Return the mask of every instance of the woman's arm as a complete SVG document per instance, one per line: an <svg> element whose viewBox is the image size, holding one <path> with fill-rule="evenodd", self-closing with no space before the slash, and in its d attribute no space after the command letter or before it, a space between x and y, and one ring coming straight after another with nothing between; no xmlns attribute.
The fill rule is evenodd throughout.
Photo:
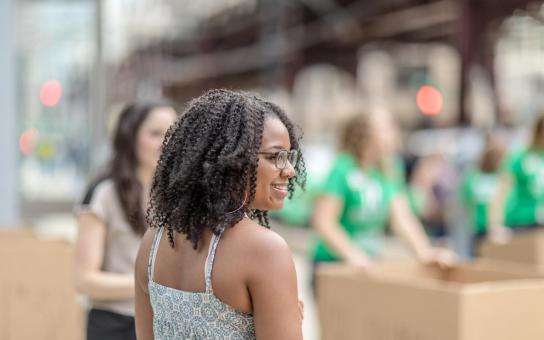
<svg viewBox="0 0 544 340"><path fill-rule="evenodd" d="M450 266L456 261L456 255L451 250L432 247L420 221L416 218L410 209L404 195L399 194L393 199L391 209L391 221L392 229L400 236L406 240L411 247L419 261L425 263L436 263L443 266Z"/></svg>
<svg viewBox="0 0 544 340"><path fill-rule="evenodd" d="M423 227L417 218L413 215L404 196L405 195L397 194L393 200L391 206L391 214L390 220L393 231L398 235L406 240L419 260L423 262L429 262L432 255L432 248L427 236L424 231Z"/></svg>
<svg viewBox="0 0 544 340"><path fill-rule="evenodd" d="M121 274L105 272L101 270L104 253L106 233L106 225L100 218L93 213L89 212L83 212L78 215L78 224L79 228L75 248L75 284L77 291L88 296L92 299L103 300L114 300L125 299L134 297L134 282L132 274Z"/></svg>
<svg viewBox="0 0 544 340"><path fill-rule="evenodd" d="M135 275L134 279L135 285L135 312L136 334L138 340L154 340L153 329L153 313L150 301L147 287L148 285L148 276L147 267L149 255L154 233L149 229L144 236L137 257L135 267Z"/></svg>
<svg viewBox="0 0 544 340"><path fill-rule="evenodd" d="M251 259L249 263L247 285L251 298L257 339L261 340L274 339L297 340L302 339L302 321L298 298L296 273L291 253L285 241L278 235L272 232L262 233L258 240L250 240L251 244L248 248L252 252L248 254Z"/></svg>
<svg viewBox="0 0 544 340"><path fill-rule="evenodd" d="M364 267L370 265L371 261L363 252L356 247L339 223L341 212L343 207L342 202L339 198L329 195L323 195L318 198L315 203L312 219L312 224L327 244L337 255L348 263L352 265L360 266Z"/></svg>

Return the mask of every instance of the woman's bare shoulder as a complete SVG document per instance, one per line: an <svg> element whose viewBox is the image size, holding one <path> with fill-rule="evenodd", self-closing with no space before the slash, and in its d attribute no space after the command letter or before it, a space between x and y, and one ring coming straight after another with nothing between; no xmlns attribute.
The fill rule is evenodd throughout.
<svg viewBox="0 0 544 340"><path fill-rule="evenodd" d="M230 229L226 236L234 243L240 246L240 251L246 254L258 255L262 253L268 254L272 252L290 253L289 248L285 240L278 234L272 230L262 226L252 220L245 218Z"/></svg>
<svg viewBox="0 0 544 340"><path fill-rule="evenodd" d="M281 277L296 277L292 255L287 243L279 234L248 219L245 219L225 232L225 241L223 245L229 248L227 252L231 254L233 262L239 265L238 269L241 275L245 277L246 282L253 282L257 279L268 277L270 275L277 275Z"/></svg>

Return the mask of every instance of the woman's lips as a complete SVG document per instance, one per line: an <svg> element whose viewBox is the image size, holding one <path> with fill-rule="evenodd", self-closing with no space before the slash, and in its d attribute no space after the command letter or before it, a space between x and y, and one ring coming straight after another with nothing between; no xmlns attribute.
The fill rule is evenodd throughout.
<svg viewBox="0 0 544 340"><path fill-rule="evenodd" d="M272 187L274 191L278 193L284 198L288 195L288 185L286 184L272 184Z"/></svg>

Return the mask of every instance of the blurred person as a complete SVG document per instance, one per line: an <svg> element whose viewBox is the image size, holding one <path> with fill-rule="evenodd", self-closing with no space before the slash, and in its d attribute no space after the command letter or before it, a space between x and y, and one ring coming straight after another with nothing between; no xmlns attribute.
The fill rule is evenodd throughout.
<svg viewBox="0 0 544 340"><path fill-rule="evenodd" d="M484 147L476 167L468 169L463 173L460 188L460 197L467 211L469 220L469 226L471 234L471 255L476 256L478 245L487 234L488 216L488 210L491 202L497 194L499 186L500 166L505 154L506 150L505 146L501 138L497 134L491 133L486 133L485 138Z"/></svg>
<svg viewBox="0 0 544 340"><path fill-rule="evenodd" d="M512 229L520 229L531 228L544 225L544 114L538 117L532 126L532 137L530 143L526 148L513 152L504 163L499 182L499 189L495 199L491 202L489 214L488 238L494 243L505 243L510 239Z"/></svg>
<svg viewBox="0 0 544 340"><path fill-rule="evenodd" d="M292 123L278 106L253 95L226 90L212 90L195 99L167 134L166 140L153 182L148 219L151 228L145 233L136 264L136 321L137 335L139 340L194 339L302 339L301 328L302 317L298 298L296 272L290 251L285 241L268 227L267 211L281 209L285 198L292 193L296 185L304 186L306 176L304 163L300 156L299 136Z"/></svg>
<svg viewBox="0 0 544 340"><path fill-rule="evenodd" d="M91 303L87 324L87 340L128 339L136 339L134 317L134 265L138 248L142 237L147 228L145 217L145 206L149 200L149 194L152 178L160 153L161 146L168 127L175 121L176 111L167 103L135 103L124 107L119 116L113 138L113 154L107 172L93 181L83 200L76 209L78 226L78 233L75 249L75 278L77 290L88 297Z"/></svg>
<svg viewBox="0 0 544 340"><path fill-rule="evenodd" d="M379 117L359 114L347 121L340 136L340 153L316 201L312 222L320 237L314 249L313 257L316 268L321 262L342 261L350 265L365 268L370 266L379 256L381 239L386 226L389 222L393 231L408 241L418 260L425 263L437 261L442 264L453 262L454 254L443 249L432 248L418 220L411 211L401 184L394 173L395 169L390 164L390 148L387 131L382 132Z"/></svg>
<svg viewBox="0 0 544 340"><path fill-rule="evenodd" d="M419 200L418 215L424 226L428 235L434 238L439 238L446 235L445 218L445 208L448 189L444 184L444 177L448 172L448 167L445 155L441 153L436 153L418 158L414 165L410 180L410 185L414 193L416 193Z"/></svg>

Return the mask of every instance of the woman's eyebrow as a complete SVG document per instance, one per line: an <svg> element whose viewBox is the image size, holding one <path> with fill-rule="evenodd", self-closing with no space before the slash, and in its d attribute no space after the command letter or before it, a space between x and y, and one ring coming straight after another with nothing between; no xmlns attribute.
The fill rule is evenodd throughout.
<svg viewBox="0 0 544 340"><path fill-rule="evenodd" d="M264 149L265 150L275 150L279 151L283 150L287 150L289 149L285 149L283 146L275 145L276 146L271 146Z"/></svg>

